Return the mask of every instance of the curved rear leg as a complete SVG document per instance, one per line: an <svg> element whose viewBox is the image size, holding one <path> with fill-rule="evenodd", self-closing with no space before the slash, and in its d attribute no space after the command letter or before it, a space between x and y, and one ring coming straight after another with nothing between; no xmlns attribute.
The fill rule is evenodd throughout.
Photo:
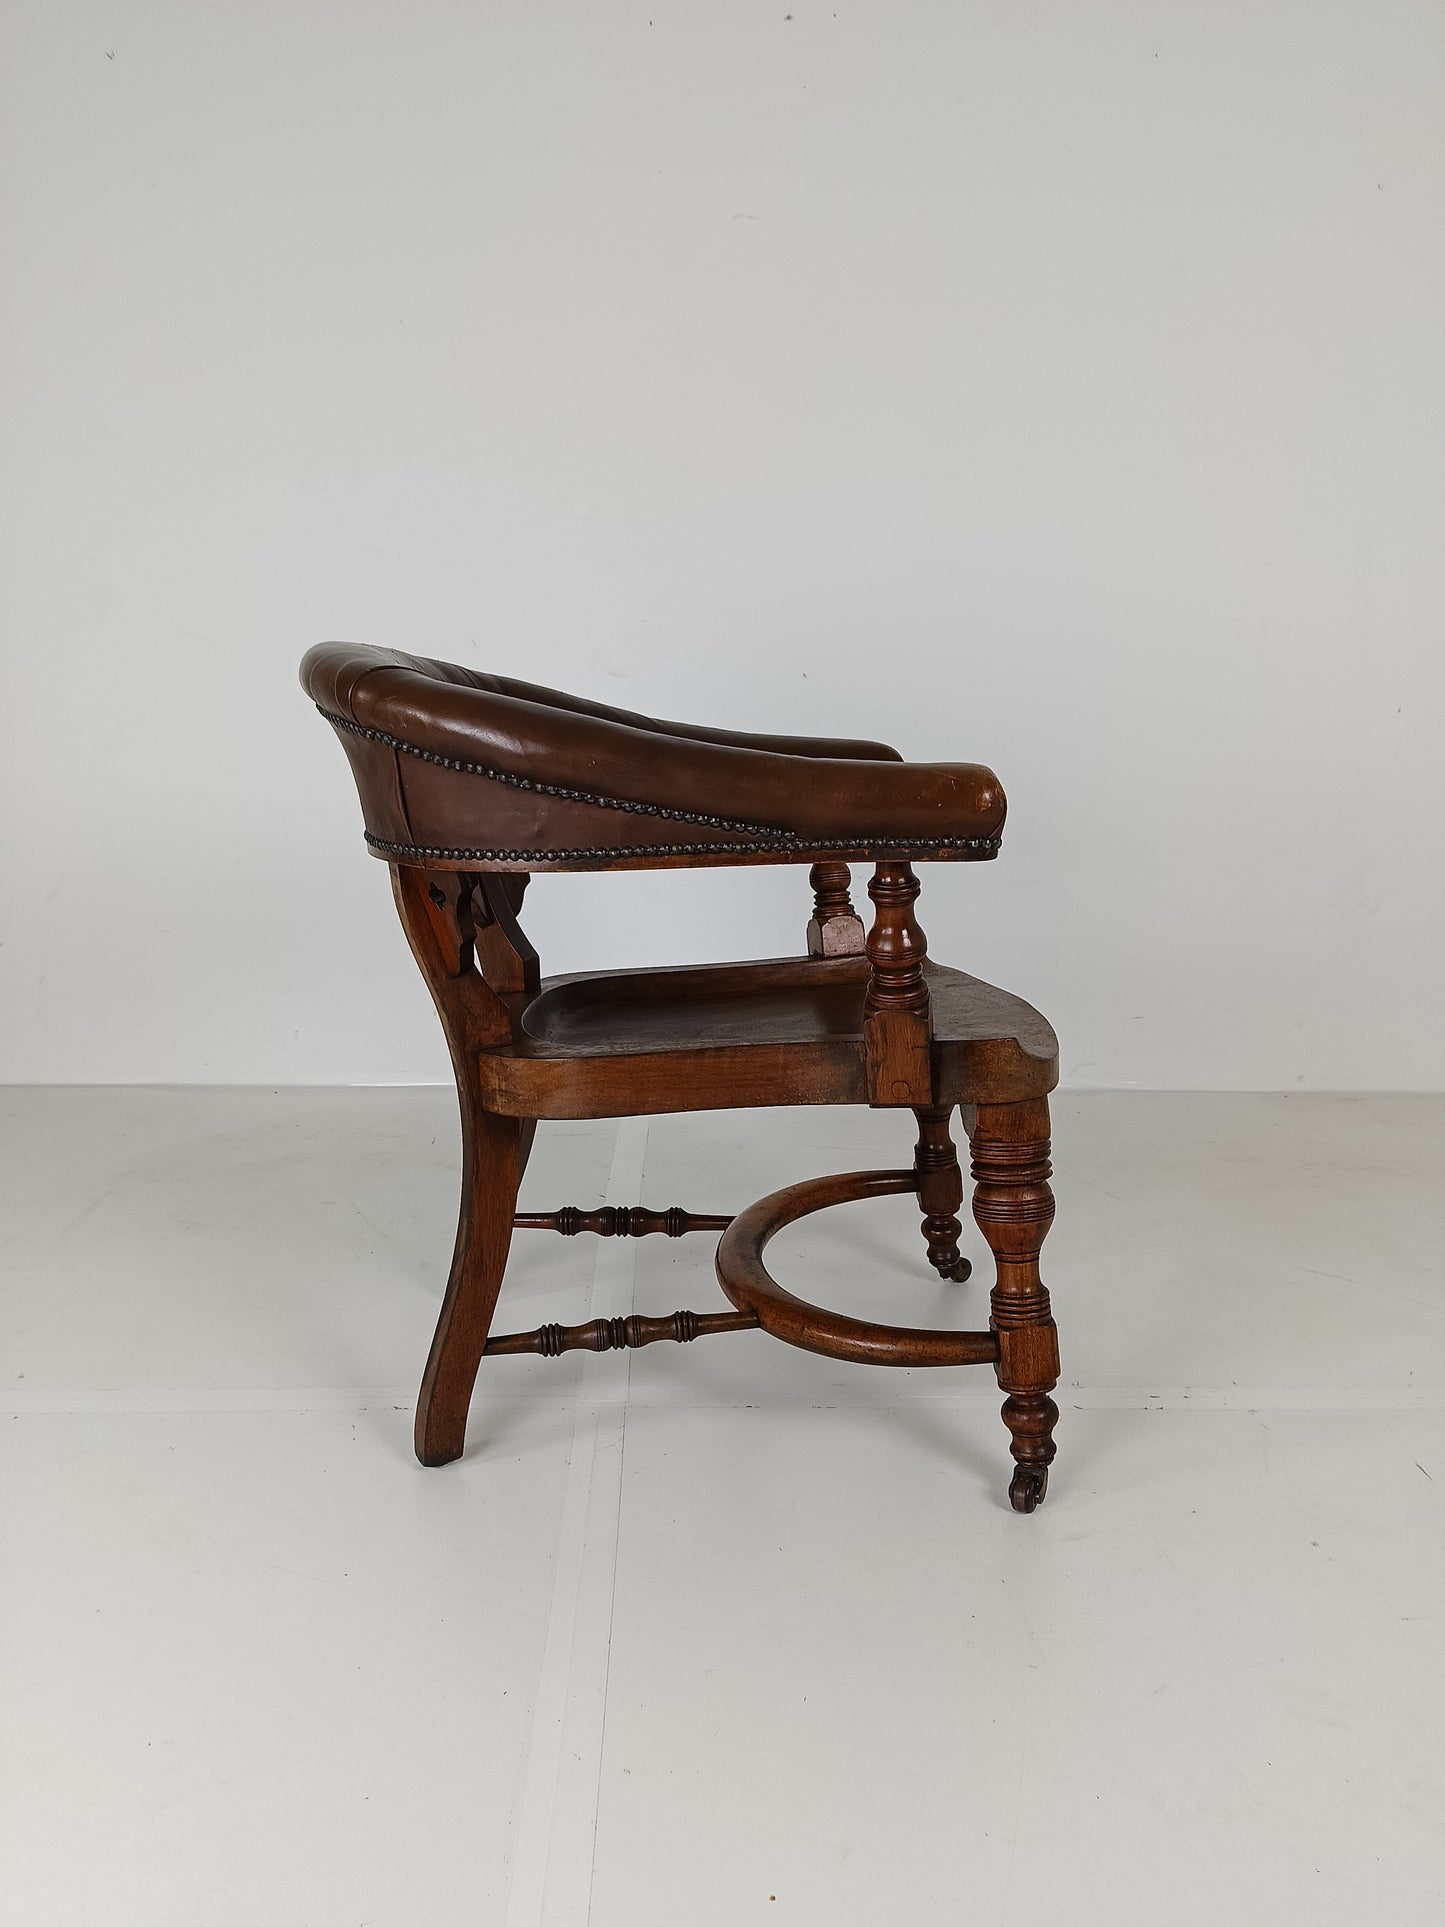
<svg viewBox="0 0 1445 1927"><path fill-rule="evenodd" d="M415 1423L415 1451L422 1464L434 1467L462 1456L470 1401L508 1259L518 1187L535 1128L533 1121L495 1115L482 1109L470 1093L462 1093L463 1172L460 1216L451 1270L419 1395Z"/></svg>
<svg viewBox="0 0 1445 1927"><path fill-rule="evenodd" d="M950 1134L951 1106L936 1106L914 1109L920 1132L914 1158L920 1204L924 1213L922 1228L927 1243L929 1261L943 1279L961 1283L971 1275L971 1263L959 1253L962 1224L957 1214L963 1199L963 1180L957 1153Z"/></svg>
<svg viewBox="0 0 1445 1927"><path fill-rule="evenodd" d="M398 910L414 955L436 1003L452 1057L460 1108L463 1161L461 1207L451 1270L418 1401L415 1428L415 1452L424 1465L440 1465L462 1455L470 1399L507 1262L517 1194L536 1122L487 1112L480 1099L479 1052L512 1036L512 1012L499 993L523 998L537 988L537 959L516 925L515 912L526 879L429 871L417 866L393 864L391 873ZM485 958L486 977L476 966Z"/></svg>

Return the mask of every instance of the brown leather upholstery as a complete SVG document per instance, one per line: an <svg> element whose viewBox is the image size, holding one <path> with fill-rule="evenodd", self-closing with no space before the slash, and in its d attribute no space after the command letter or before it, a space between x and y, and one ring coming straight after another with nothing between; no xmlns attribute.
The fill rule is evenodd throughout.
<svg viewBox="0 0 1445 1927"><path fill-rule="evenodd" d="M908 764L882 743L731 733L665 722L464 667L364 645L325 644L309 651L301 666L302 684L341 738L360 790L368 841L378 855L403 860L544 867L804 860L817 853L982 859L995 854L1006 811L1002 788L990 769L973 764Z"/></svg>

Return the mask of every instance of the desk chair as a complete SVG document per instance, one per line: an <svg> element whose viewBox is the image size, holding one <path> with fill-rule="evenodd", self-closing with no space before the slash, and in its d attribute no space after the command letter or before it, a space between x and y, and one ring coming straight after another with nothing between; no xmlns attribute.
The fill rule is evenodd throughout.
<svg viewBox="0 0 1445 1927"><path fill-rule="evenodd" d="M1044 1499L1057 1417L1058 1339L1038 1260L1053 1214L1047 1096L1057 1082L1057 1042L1047 1022L1024 1001L929 958L916 915L915 862L979 863L997 855L1006 807L999 780L980 764L907 762L883 743L752 734L664 722L500 676L381 648L329 644L307 653L301 682L345 749L359 791L368 847L389 865L400 920L447 1034L460 1102L464 1175L455 1253L416 1411L415 1447L426 1466L460 1457L474 1385L483 1357L626 1348L759 1328L802 1349L874 1366L993 1366L1015 1463L1009 1493L1015 1511L1030 1512ZM517 1214L517 1194L538 1121L806 1103L912 1110L919 1131L912 1168L819 1177L761 1198L730 1218L632 1206ZM543 976L518 919L531 872L807 864L814 898L805 955L754 962ZM875 1323L806 1303L771 1276L766 1247L784 1225L843 1201L914 1192L929 1263L943 1278L963 1282L970 1270L958 1247L963 1179L949 1124L958 1108L971 1145L974 1217L996 1260L987 1330L932 1330ZM501 1335L491 1330L515 1227L612 1236L719 1232L715 1273L730 1309L608 1319ZM852 905L849 864L872 863L870 930Z"/></svg>

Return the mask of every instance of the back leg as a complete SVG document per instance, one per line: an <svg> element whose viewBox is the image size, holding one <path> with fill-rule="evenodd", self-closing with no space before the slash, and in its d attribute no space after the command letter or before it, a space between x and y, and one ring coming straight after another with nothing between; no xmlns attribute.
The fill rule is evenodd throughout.
<svg viewBox="0 0 1445 1927"><path fill-rule="evenodd" d="M515 911L525 879L427 870L417 866L393 864L392 875L397 906L408 940L437 1006L452 1057L460 1110L463 1162L461 1205L451 1270L418 1401L415 1430L415 1453L424 1465L439 1465L462 1456L469 1403L507 1262L518 1190L535 1131L535 1121L489 1113L482 1104L479 1053L512 1037L513 1015L498 993L534 993L539 979L536 955L516 925Z"/></svg>
<svg viewBox="0 0 1445 1927"><path fill-rule="evenodd" d="M1049 1107L1046 1099L977 1107L971 1135L974 1188L973 1214L996 1259L996 1282L991 1295L991 1323L999 1341L998 1382L1007 1395L1002 1406L1016 1467L1010 1487L1010 1502L1016 1512L1031 1513L1046 1495L1049 1467L1056 1453L1052 1434L1060 1412L1050 1395L1059 1378L1059 1352L1049 1293L1040 1276L1040 1252L1054 1216L1051 1176Z"/></svg>
<svg viewBox="0 0 1445 1927"><path fill-rule="evenodd" d="M517 1193L535 1128L534 1122L485 1112L462 1090L463 1169L461 1207L452 1266L419 1397L414 1428L417 1459L430 1467L461 1457L471 1397L509 1255Z"/></svg>
<svg viewBox="0 0 1445 1927"><path fill-rule="evenodd" d="M919 1201L924 1213L922 1228L928 1247L928 1259L943 1279L963 1283L971 1274L971 1262L960 1254L958 1241L963 1227L957 1214L963 1199L963 1179L957 1152L950 1134L951 1106L914 1107L920 1131L914 1157Z"/></svg>

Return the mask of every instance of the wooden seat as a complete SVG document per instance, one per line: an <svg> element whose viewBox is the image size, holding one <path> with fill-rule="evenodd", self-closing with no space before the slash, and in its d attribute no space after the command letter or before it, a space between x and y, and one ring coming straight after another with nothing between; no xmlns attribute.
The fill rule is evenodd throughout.
<svg viewBox="0 0 1445 1927"><path fill-rule="evenodd" d="M882 743L757 736L664 723L532 686L394 652L328 644L303 662L302 681L344 744L361 794L369 847L389 863L400 918L449 1040L461 1108L464 1182L454 1258L417 1408L416 1453L431 1466L460 1456L473 1387L483 1356L623 1348L760 1328L792 1345L861 1363L915 1367L991 1363L1001 1384L1015 1467L1009 1495L1016 1511L1032 1511L1044 1495L1054 1448L1057 1337L1038 1257L1052 1217L1047 1099L1057 1080L1057 1043L1047 1022L1022 999L927 958L912 861L983 862L997 854L1005 804L997 778L980 764L908 764ZM632 1204L517 1214L517 1193L538 1121L804 1103L912 1109L919 1129L912 1168L817 1178L720 1217ZM530 871L753 864L807 863L814 898L803 955L766 961L586 973L546 979L518 920ZM918 1196L927 1258L941 1277L964 1283L971 1270L959 1247L963 1177L949 1126L960 1108L972 1150L973 1215L996 1260L987 1329L932 1331L852 1319L800 1300L769 1273L763 1252L782 1225L845 1201L910 1190ZM614 1236L721 1232L715 1270L730 1308L492 1332L514 1227ZM867 934L850 896L849 858L872 861L873 924Z"/></svg>
<svg viewBox="0 0 1445 1927"><path fill-rule="evenodd" d="M865 956L846 956L593 973L547 979L522 1012L518 1040L482 1055L479 1072L486 1103L499 1112L533 1118L575 1118L715 1108L719 1084L735 1106L759 1107L782 1103L867 1104L863 1003L871 971ZM1048 1023L1022 999L931 961L923 971L931 999L937 1096L946 1106L1046 1096L1057 1081L1057 1042Z"/></svg>

